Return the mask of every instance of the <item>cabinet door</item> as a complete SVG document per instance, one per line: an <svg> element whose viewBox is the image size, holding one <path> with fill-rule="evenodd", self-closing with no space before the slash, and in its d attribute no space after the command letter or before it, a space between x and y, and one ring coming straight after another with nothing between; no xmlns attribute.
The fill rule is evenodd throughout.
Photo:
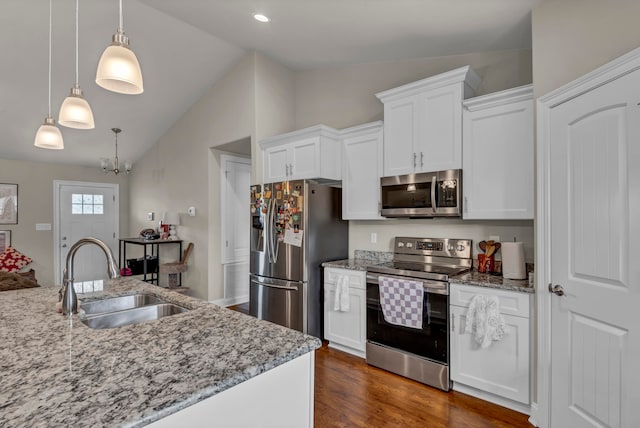
<svg viewBox="0 0 640 428"><path fill-rule="evenodd" d="M464 172L464 207L463 218L468 219L534 219L534 181L533 100L528 100L485 109L464 112L463 168Z"/></svg>
<svg viewBox="0 0 640 428"><path fill-rule="evenodd" d="M290 152L290 162L289 179L292 180L321 177L320 164L321 159L320 152L320 142L318 137L315 137L288 144Z"/></svg>
<svg viewBox="0 0 640 428"><path fill-rule="evenodd" d="M461 84L457 83L428 91L419 95L415 118L417 126L414 147L416 154L416 171L425 172L462 168L462 101L463 97Z"/></svg>
<svg viewBox="0 0 640 428"><path fill-rule="evenodd" d="M417 116L417 96L411 96L403 99L387 102L384 105L384 176L392 176L413 173L416 160L413 145L416 138L416 122L414 118Z"/></svg>
<svg viewBox="0 0 640 428"><path fill-rule="evenodd" d="M288 179L289 158L287 145L281 145L283 146L272 147L264 150L263 154L264 158L263 165L263 179L265 183L269 183L279 181L284 181Z"/></svg>
<svg viewBox="0 0 640 428"><path fill-rule="evenodd" d="M344 140L343 145L342 197L342 217L346 220L360 220L383 219L379 214L380 202L380 179L382 172L382 128L364 135L351 137Z"/></svg>
<svg viewBox="0 0 640 428"><path fill-rule="evenodd" d="M331 284L325 283L324 324L324 333L325 339L345 350L359 356L363 356L366 348L366 330L365 307L365 290L350 287L349 294L349 311L345 312L337 311L333 310L333 304L335 296L335 284Z"/></svg>
<svg viewBox="0 0 640 428"><path fill-rule="evenodd" d="M466 316L467 308L458 306L451 306L450 311L452 319L450 339L450 360L452 381L466 385L525 404L530 404L530 361L529 338L529 319L510 315L503 315L506 325L505 335L501 341L495 341L486 349L482 349L471 334L465 333Z"/></svg>

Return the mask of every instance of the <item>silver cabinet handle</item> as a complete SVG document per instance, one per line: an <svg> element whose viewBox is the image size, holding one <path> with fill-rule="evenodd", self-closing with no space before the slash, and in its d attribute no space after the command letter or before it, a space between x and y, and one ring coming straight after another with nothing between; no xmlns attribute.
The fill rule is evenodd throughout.
<svg viewBox="0 0 640 428"><path fill-rule="evenodd" d="M424 167L424 156L423 152L420 152L421 158L421 167Z"/></svg>
<svg viewBox="0 0 640 428"><path fill-rule="evenodd" d="M416 162L417 156L415 152L413 154L413 165L414 169L415 169L417 165Z"/></svg>
<svg viewBox="0 0 640 428"><path fill-rule="evenodd" d="M453 314L451 314L451 324L452 330L450 331L455 332L455 315Z"/></svg>
<svg viewBox="0 0 640 428"><path fill-rule="evenodd" d="M289 174L289 168L288 164L285 164L285 174L288 178Z"/></svg>
<svg viewBox="0 0 640 428"><path fill-rule="evenodd" d="M291 162L289 165L290 176L293 176L293 165Z"/></svg>
<svg viewBox="0 0 640 428"><path fill-rule="evenodd" d="M62 248L66 248L67 246L68 245L64 244L63 243Z"/></svg>
<svg viewBox="0 0 640 428"><path fill-rule="evenodd" d="M548 285L549 292L554 294L558 296L562 296L566 294L565 293L563 288L561 285L557 285L553 286L552 285L550 282Z"/></svg>

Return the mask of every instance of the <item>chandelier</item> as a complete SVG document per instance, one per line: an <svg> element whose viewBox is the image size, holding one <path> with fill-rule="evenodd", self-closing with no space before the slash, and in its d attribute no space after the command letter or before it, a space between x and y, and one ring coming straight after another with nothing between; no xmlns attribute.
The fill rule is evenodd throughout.
<svg viewBox="0 0 640 428"><path fill-rule="evenodd" d="M123 171L119 168L118 149L118 135L122 130L118 128L111 128L115 135L115 159L111 160L107 158L101 158L101 166L104 173L112 172L116 175ZM130 162L124 162L124 171L128 174L132 171L132 166Z"/></svg>

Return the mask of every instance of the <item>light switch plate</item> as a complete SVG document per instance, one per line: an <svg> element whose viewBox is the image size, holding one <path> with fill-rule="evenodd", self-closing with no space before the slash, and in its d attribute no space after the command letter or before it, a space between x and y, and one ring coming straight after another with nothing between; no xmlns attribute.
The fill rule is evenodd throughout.
<svg viewBox="0 0 640 428"><path fill-rule="evenodd" d="M148 212L147 215L147 220L152 221L154 220L154 212Z"/></svg>

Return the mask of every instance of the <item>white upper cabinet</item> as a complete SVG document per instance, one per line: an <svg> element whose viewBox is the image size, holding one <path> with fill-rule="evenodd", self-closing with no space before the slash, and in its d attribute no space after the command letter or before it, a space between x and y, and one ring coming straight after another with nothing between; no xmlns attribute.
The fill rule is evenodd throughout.
<svg viewBox="0 0 640 428"><path fill-rule="evenodd" d="M383 125L381 121L380 121L341 130L343 145L342 194L342 217L346 220L361 220L384 219L379 215L380 195L380 179L382 175L383 159Z"/></svg>
<svg viewBox="0 0 640 428"><path fill-rule="evenodd" d="M466 98L474 95L476 88L480 82L480 78L468 65L455 70L375 94L384 103L384 157L383 176L390 176L462 168L462 101Z"/></svg>
<svg viewBox="0 0 640 428"><path fill-rule="evenodd" d="M532 86L528 85L470 99L464 101L463 156L463 219L534 219L534 136L533 123L534 119Z"/></svg>
<svg viewBox="0 0 640 428"><path fill-rule="evenodd" d="M263 152L263 182L267 183L281 181L300 179L316 179L341 180L342 158L340 134L337 130L323 125L318 125L265 139L260 142Z"/></svg>

